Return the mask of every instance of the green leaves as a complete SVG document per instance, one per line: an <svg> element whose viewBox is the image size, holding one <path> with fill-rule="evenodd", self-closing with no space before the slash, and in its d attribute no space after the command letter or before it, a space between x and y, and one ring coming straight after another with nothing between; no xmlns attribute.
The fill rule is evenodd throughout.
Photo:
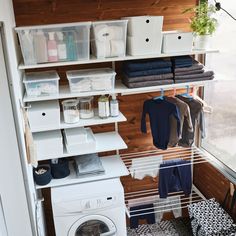
<svg viewBox="0 0 236 236"><path fill-rule="evenodd" d="M215 6L213 5L208 5L208 3L204 2L203 2L199 5L195 7L186 9L183 12L183 14L188 13L194 13L194 16L190 18L190 26L194 32L198 35L203 35L210 34L210 35L215 32L217 24L217 20L213 17L212 16L216 11Z"/></svg>

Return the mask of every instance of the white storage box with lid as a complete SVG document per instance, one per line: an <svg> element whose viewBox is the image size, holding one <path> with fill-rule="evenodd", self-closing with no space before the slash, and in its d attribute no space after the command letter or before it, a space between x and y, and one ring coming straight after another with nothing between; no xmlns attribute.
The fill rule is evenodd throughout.
<svg viewBox="0 0 236 236"><path fill-rule="evenodd" d="M33 135L34 145L36 149L36 152L37 158L40 162L40 160L45 160L54 158L58 158L63 155L63 141L62 137L61 132L60 130L56 130L54 131L50 131L35 133Z"/></svg>
<svg viewBox="0 0 236 236"><path fill-rule="evenodd" d="M126 46L127 24L127 20L115 20L111 21L103 21L93 22L92 25L91 43L92 49L92 53L98 58L120 57L124 57L126 53Z"/></svg>
<svg viewBox="0 0 236 236"><path fill-rule="evenodd" d="M81 155L83 154L96 152L96 141L92 131L90 128L86 128L87 137L87 141L85 142L81 142L81 133L76 134L76 129L66 129L63 131L64 139L66 147L68 153L73 153L77 155ZM76 142L77 136L79 141L77 141Z"/></svg>
<svg viewBox="0 0 236 236"><path fill-rule="evenodd" d="M68 71L66 72L67 78L69 82L71 92L76 92L97 91L110 91L114 89L115 83L115 76L116 74L112 69L108 68L100 68L98 69L90 69L78 70Z"/></svg>
<svg viewBox="0 0 236 236"><path fill-rule="evenodd" d="M59 92L59 76L56 71L46 71L44 72L29 72L24 75L23 83L25 84L26 92L28 96L42 96L47 95L58 94Z"/></svg>
<svg viewBox="0 0 236 236"><path fill-rule="evenodd" d="M46 129L52 127L56 127L56 128L60 127L60 108L58 100L52 100L54 101L34 102L30 104L30 108L28 110L28 116L30 127L32 132L36 131L40 129Z"/></svg>
<svg viewBox="0 0 236 236"><path fill-rule="evenodd" d="M78 23L59 24L47 25L43 25L23 27L17 27L16 30L18 34L20 42L21 49L23 56L25 65L32 65L42 63L46 63L63 61L89 60L89 48L90 30L91 22L80 22Z"/></svg>
<svg viewBox="0 0 236 236"><path fill-rule="evenodd" d="M193 36L192 32L179 32L175 31L173 32L163 32L163 37L162 52L165 53L186 52L190 52L192 51L193 41Z"/></svg>
<svg viewBox="0 0 236 236"><path fill-rule="evenodd" d="M128 36L136 37L145 36L147 37L156 39L157 36L160 36L161 31L162 33L163 21L163 16L136 16L132 17L127 17L121 18L128 20L128 26L127 33L128 31Z"/></svg>

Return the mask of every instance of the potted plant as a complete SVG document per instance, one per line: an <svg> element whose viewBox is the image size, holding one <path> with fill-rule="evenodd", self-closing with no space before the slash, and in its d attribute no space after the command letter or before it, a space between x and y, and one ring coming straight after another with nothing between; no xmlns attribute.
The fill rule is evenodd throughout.
<svg viewBox="0 0 236 236"><path fill-rule="evenodd" d="M217 20L212 16L216 11L216 9L214 5L210 5L209 6L207 2L201 2L200 4L195 7L191 8L185 9L183 13L189 13L189 12L194 14L190 19L190 26L194 33L194 48L197 49L206 49L209 41L210 36L215 32L217 24Z"/></svg>

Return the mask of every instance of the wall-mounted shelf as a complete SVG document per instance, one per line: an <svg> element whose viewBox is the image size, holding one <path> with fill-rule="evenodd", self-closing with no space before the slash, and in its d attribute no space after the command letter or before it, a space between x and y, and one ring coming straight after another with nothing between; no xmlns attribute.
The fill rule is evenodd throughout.
<svg viewBox="0 0 236 236"><path fill-rule="evenodd" d="M91 151L97 153L101 152L105 152L117 150L125 149L128 147L127 146L121 137L118 132L112 131L114 132L110 132L98 133L94 134L94 135L96 142L96 151ZM68 153L66 149L66 147L64 147L64 150L62 155L61 156L55 155L45 157L43 160L59 158L75 156L80 155L89 154L91 153L90 149L85 152L83 151L82 153L79 149L77 153Z"/></svg>
<svg viewBox="0 0 236 236"><path fill-rule="evenodd" d="M137 94L160 91L161 89L166 90L171 90L175 88L184 88L187 86L193 87L194 86L201 87L213 81L202 81L192 82L173 84L154 86L149 87L133 88L131 89L125 86L121 81L122 80L117 80L116 82L115 89L110 91L102 91L75 93L71 93L69 89L69 85L60 86L59 92L60 93L56 95L46 96L30 97L26 95L25 96L23 101L25 102L29 102L44 101L51 100L64 99L78 97L83 97L100 95L111 94L117 94L126 95Z"/></svg>
<svg viewBox="0 0 236 236"><path fill-rule="evenodd" d="M46 68L53 67L57 67L73 65L91 64L98 63L110 62L121 61L134 60L145 59L160 58L177 56L192 55L202 54L211 53L215 53L219 51L214 49L209 49L207 50L193 50L189 52L174 53L162 54L145 55L139 56L130 56L128 55L124 57L116 57L112 58L98 59L92 56L89 60L74 61L64 62L47 63L32 65L28 65L20 64L18 68L22 70L29 69Z"/></svg>
<svg viewBox="0 0 236 236"><path fill-rule="evenodd" d="M45 188L54 187L72 184L89 182L93 181L97 181L107 179L114 178L118 178L121 176L125 176L129 174L129 173L123 162L119 156L117 155L113 155L115 156L111 156L101 157L101 161L103 166L105 170L105 174L93 175L85 176L81 177L77 177L76 173L74 169L73 162L70 162L70 174L68 177L61 179L52 179L52 180L49 184L42 186L36 185L36 189L41 189Z"/></svg>
<svg viewBox="0 0 236 236"><path fill-rule="evenodd" d="M64 122L64 118L62 112L61 115L61 121L60 126L47 126L40 128L31 128L31 132L39 132L55 130L62 129L74 128L78 127L91 126L98 125L109 124L119 122L123 122L127 120L125 116L120 112L119 116L115 117L109 117L106 119L101 119L98 115L97 110L95 110L95 115L93 118L89 119L80 119L80 121L76 123L70 124Z"/></svg>

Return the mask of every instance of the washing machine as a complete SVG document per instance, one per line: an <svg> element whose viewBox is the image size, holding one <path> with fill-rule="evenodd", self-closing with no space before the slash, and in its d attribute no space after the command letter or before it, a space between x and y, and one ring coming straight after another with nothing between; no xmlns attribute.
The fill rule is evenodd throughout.
<svg viewBox="0 0 236 236"><path fill-rule="evenodd" d="M119 179L110 179L106 180L98 181L59 187L55 187L51 189L51 197L54 221L56 236L126 236L126 222L125 213L124 192L123 187Z"/></svg>

